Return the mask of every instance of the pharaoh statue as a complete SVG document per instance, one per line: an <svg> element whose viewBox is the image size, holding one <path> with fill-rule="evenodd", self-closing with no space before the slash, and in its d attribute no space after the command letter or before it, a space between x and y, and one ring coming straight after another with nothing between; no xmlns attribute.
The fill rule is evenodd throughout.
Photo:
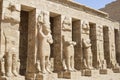
<svg viewBox="0 0 120 80"><path fill-rule="evenodd" d="M87 69L92 69L92 57L93 59L92 55L91 46L91 42L89 36L89 24L88 26L87 22L83 22L82 27L82 37L83 35L82 39L83 49L83 55L84 53L83 58L84 68Z"/></svg>
<svg viewBox="0 0 120 80"><path fill-rule="evenodd" d="M111 52L110 56L111 58L110 62L111 68L115 69L118 68L119 68L119 64L117 62L115 52L115 44L113 42L111 45Z"/></svg>
<svg viewBox="0 0 120 80"><path fill-rule="evenodd" d="M83 39L82 42L83 40L84 53L84 64L85 62L84 66L85 64L85 68L92 69L92 55L91 46L90 39Z"/></svg>
<svg viewBox="0 0 120 80"><path fill-rule="evenodd" d="M62 32L63 32L62 36L63 50L63 55L64 57L63 62L63 66L65 71L75 71L74 66L74 47L76 44L76 42L72 41L72 34L71 36L72 32L71 19L72 18L67 17L66 15L63 20L62 27Z"/></svg>
<svg viewBox="0 0 120 80"><path fill-rule="evenodd" d="M63 37L63 52L65 63L65 68L66 66L65 70L70 71L76 71L74 68L74 47L76 44L76 42L72 41L65 41L64 36Z"/></svg>
<svg viewBox="0 0 120 80"><path fill-rule="evenodd" d="M53 42L53 41L50 28L50 22L49 24L46 20L45 22L46 18L45 16L47 16L47 13L43 12L38 16L38 29L37 27L38 31L38 34L37 32L38 41L37 39L38 43L38 48L39 60L41 61L37 62L39 67L42 67L37 70L41 70L41 72L45 74L46 73L51 73L50 66L51 65L49 60L50 56L50 51L51 53L50 48L50 44L54 43Z"/></svg>
<svg viewBox="0 0 120 80"><path fill-rule="evenodd" d="M105 66L107 67L106 64L106 60L104 58L104 54L103 41L103 30L102 26L98 26L97 31L97 38L98 46L97 44L98 52L98 57L97 64L97 68L102 69L103 69L103 65L105 70L106 69Z"/></svg>
<svg viewBox="0 0 120 80"><path fill-rule="evenodd" d="M2 43L1 41L2 48L2 52L1 52L2 54L0 55L1 65L1 71L3 75L3 76L10 77L15 76L19 76L19 72L18 71L20 64L19 57L18 59L19 51L19 28L20 16L19 18L20 14L20 7L16 4L11 2L10 1L3 10L4 12L2 17L2 21L6 22L3 24L7 24L9 25L7 26L3 26L5 25L1 26L1 27ZM9 22L11 24L8 24Z"/></svg>
<svg viewBox="0 0 120 80"><path fill-rule="evenodd" d="M115 39L114 28L112 27L108 28L110 29L109 34L110 36L111 34L110 41L110 66L109 64L110 68L116 69L117 68L119 68L119 64L117 62L116 58L116 54L115 43Z"/></svg>

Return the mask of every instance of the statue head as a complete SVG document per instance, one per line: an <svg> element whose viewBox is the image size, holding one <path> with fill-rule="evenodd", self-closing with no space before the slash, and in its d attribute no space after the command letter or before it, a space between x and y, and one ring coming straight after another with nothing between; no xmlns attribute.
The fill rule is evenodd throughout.
<svg viewBox="0 0 120 80"><path fill-rule="evenodd" d="M85 20L82 24L82 28L85 30L89 30L89 25Z"/></svg>
<svg viewBox="0 0 120 80"><path fill-rule="evenodd" d="M12 12L17 10L15 4L11 2L9 5L8 9L12 11Z"/></svg>

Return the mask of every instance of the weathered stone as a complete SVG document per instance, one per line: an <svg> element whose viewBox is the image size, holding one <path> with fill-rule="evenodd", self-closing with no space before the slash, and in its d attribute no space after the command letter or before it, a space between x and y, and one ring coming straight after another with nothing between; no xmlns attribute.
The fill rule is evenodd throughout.
<svg viewBox="0 0 120 80"><path fill-rule="evenodd" d="M92 71L87 69L86 70L82 70L82 76L92 76Z"/></svg>
<svg viewBox="0 0 120 80"><path fill-rule="evenodd" d="M107 69L100 69L99 73L102 74L107 74Z"/></svg>
<svg viewBox="0 0 120 80"><path fill-rule="evenodd" d="M98 79L104 77L100 74L112 75L116 73L120 72L119 66L120 67L118 58L119 48L119 34L120 26L118 22L113 21L108 19L108 14L100 11L92 9L82 5L78 4L71 0L34 0L36 1L30 0L0 0L0 80L57 80L65 78L73 80L79 80L83 78L94 79ZM109 70L108 72L108 68L110 68ZM107 78L102 78L105 79Z"/></svg>
<svg viewBox="0 0 120 80"><path fill-rule="evenodd" d="M114 68L116 69L112 69L114 73L120 73L120 68Z"/></svg>

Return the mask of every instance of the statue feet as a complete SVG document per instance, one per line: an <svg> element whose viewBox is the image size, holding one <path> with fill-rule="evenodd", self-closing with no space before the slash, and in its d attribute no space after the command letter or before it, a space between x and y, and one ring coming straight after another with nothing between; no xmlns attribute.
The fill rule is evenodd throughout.
<svg viewBox="0 0 120 80"><path fill-rule="evenodd" d="M49 74L51 74L53 72L49 69L46 69Z"/></svg>
<svg viewBox="0 0 120 80"><path fill-rule="evenodd" d="M13 75L15 76L19 76L18 72L15 70L13 70Z"/></svg>
<svg viewBox="0 0 120 80"><path fill-rule="evenodd" d="M44 74L47 74L49 72L45 70L42 70L43 75Z"/></svg>
<svg viewBox="0 0 120 80"><path fill-rule="evenodd" d="M73 73L74 72L78 71L76 69L72 69Z"/></svg>
<svg viewBox="0 0 120 80"><path fill-rule="evenodd" d="M11 72L7 72L6 75L8 77L12 77L13 75L13 73Z"/></svg>

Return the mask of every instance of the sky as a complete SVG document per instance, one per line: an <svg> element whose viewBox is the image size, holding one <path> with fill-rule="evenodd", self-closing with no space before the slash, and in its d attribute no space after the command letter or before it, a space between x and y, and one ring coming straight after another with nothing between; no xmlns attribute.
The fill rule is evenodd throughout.
<svg viewBox="0 0 120 80"><path fill-rule="evenodd" d="M81 3L79 4L84 4L85 5L92 8L97 9L103 8L105 5L111 2L115 1L117 0L76 0L74 1Z"/></svg>

